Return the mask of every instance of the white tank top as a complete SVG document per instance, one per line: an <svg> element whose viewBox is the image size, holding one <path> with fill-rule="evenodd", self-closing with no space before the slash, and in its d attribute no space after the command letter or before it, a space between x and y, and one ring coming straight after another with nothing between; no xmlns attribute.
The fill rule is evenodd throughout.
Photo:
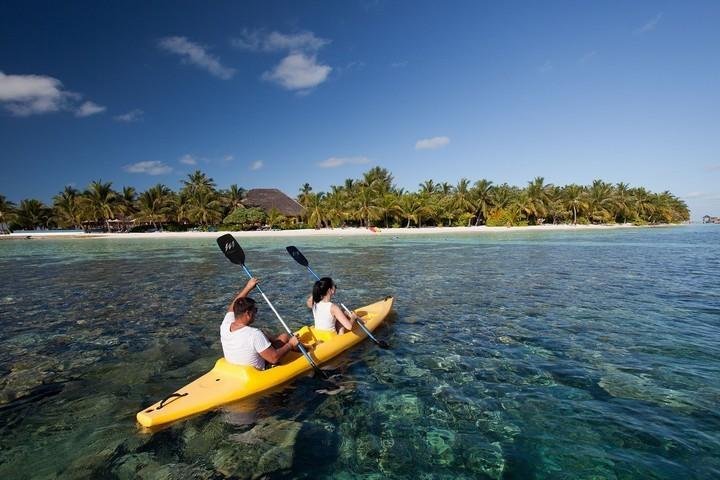
<svg viewBox="0 0 720 480"><path fill-rule="evenodd" d="M331 312L332 302L318 302L313 305L313 315L315 322L315 329L330 331L336 332L335 323L335 319Z"/></svg>

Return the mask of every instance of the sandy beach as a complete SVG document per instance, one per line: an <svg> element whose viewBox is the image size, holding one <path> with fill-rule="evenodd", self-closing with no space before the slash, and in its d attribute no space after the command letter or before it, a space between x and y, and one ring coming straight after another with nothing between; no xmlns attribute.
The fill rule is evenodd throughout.
<svg viewBox="0 0 720 480"><path fill-rule="evenodd" d="M536 226L496 227L479 226L465 227L384 228L376 228L372 230L367 228L303 229L295 230L214 232L163 232L141 233L91 233L40 231L20 232L0 236L0 239L12 239L39 238L45 239L60 238L87 239L137 239L196 238L214 238L225 233L231 233L238 238L263 237L331 236L337 237L352 236L388 236L450 234L472 234L524 232L531 231L535 232L556 231L606 230L624 228L640 228L632 224L592 225L550 225Z"/></svg>

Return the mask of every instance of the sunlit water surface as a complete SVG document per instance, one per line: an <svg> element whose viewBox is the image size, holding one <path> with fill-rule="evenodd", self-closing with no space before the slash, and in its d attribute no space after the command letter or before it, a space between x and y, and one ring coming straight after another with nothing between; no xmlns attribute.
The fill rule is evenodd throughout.
<svg viewBox="0 0 720 480"><path fill-rule="evenodd" d="M284 252L287 244L299 246L319 274L334 276L339 285L338 299L357 307L394 294L395 311L377 335L393 346L385 351L366 341L331 365L331 381L303 377L264 397L199 415L152 433L135 424L134 413L208 371L221 354L218 329L226 304L245 281L243 270L227 261L212 239L164 240L13 240L0 243L0 478L298 478L637 479L720 478L720 228L711 225L623 230L389 237L249 239L242 242L249 266L281 314L294 328L310 321L303 302L311 287L311 277ZM261 307L258 325L276 332L281 328L267 307Z"/></svg>

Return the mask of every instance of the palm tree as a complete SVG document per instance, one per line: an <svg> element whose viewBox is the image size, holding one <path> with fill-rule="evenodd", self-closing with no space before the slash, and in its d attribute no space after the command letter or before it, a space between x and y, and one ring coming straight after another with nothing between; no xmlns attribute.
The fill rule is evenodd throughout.
<svg viewBox="0 0 720 480"><path fill-rule="evenodd" d="M387 169L376 166L371 169L367 172L363 174L363 183L377 192L381 195L393 190L393 178Z"/></svg>
<svg viewBox="0 0 720 480"><path fill-rule="evenodd" d="M579 212L582 212L588 209L587 196L584 188L574 184L565 187L563 191L563 196L566 207L573 213L573 225L577 224L577 217Z"/></svg>
<svg viewBox="0 0 720 480"><path fill-rule="evenodd" d="M297 198L298 202L299 203L304 206L305 206L305 200L307 197L312 191L312 186L308 183L304 183L302 187L299 189L300 193Z"/></svg>
<svg viewBox="0 0 720 480"><path fill-rule="evenodd" d="M381 196L376 204L378 216L384 219L385 228L389 228L390 224L389 222L391 217L397 212L400 197L396 193L389 192Z"/></svg>
<svg viewBox="0 0 720 480"><path fill-rule="evenodd" d="M156 230L164 223L168 222L172 217L174 204L172 191L167 186L158 183L140 195L138 201L139 210L135 215L135 219L142 222L150 222Z"/></svg>
<svg viewBox="0 0 720 480"><path fill-rule="evenodd" d="M114 219L116 213L119 209L119 202L117 193L111 188L112 182L103 183L102 180L92 182L84 193L81 199L81 203L87 215L87 217L97 222L101 221L105 222L106 229L109 229L109 219Z"/></svg>
<svg viewBox="0 0 720 480"><path fill-rule="evenodd" d="M632 194L628 184L623 182L621 182L616 184L613 197L614 215L615 221L618 223L625 223L631 215Z"/></svg>
<svg viewBox="0 0 720 480"><path fill-rule="evenodd" d="M183 190L187 191L191 196L200 191L206 190L215 192L215 181L199 170L197 170L191 174L188 174L188 179L181 182L184 184Z"/></svg>
<svg viewBox="0 0 720 480"><path fill-rule="evenodd" d="M59 225L65 227L69 226L73 228L78 228L82 223L82 210L80 202L80 192L76 189L70 186L66 186L64 190L58 194L53 199L54 217Z"/></svg>
<svg viewBox="0 0 720 480"><path fill-rule="evenodd" d="M27 199L21 201L20 205L17 210L17 215L16 222L21 229L32 230L41 227L48 228L51 224L52 214L52 210L46 206L41 201L34 199Z"/></svg>
<svg viewBox="0 0 720 480"><path fill-rule="evenodd" d="M548 212L549 195L549 191L552 185L544 183L544 177L536 177L533 181L528 182L525 201L522 206L523 210L528 217L528 220L536 224L542 224Z"/></svg>
<svg viewBox="0 0 720 480"><path fill-rule="evenodd" d="M15 221L17 216L16 211L15 204L7 199L4 195L0 195L0 233L5 233L4 230L6 227L9 231L9 227L7 225Z"/></svg>
<svg viewBox="0 0 720 480"><path fill-rule="evenodd" d="M434 181L431 178L430 180L426 180L423 182L419 184L419 193L421 194L430 195L436 192L437 186Z"/></svg>
<svg viewBox="0 0 720 480"><path fill-rule="evenodd" d="M473 212L476 216L476 226L486 222L492 203L492 182L485 179L479 179L474 185L471 191L475 211Z"/></svg>
<svg viewBox="0 0 720 480"><path fill-rule="evenodd" d="M613 217L613 201L614 197L613 192L612 185L601 180L596 179L588 190L587 197L589 218L594 223L608 223Z"/></svg>
<svg viewBox="0 0 720 480"><path fill-rule="evenodd" d="M632 195L633 199L633 206L638 218L643 221L650 221L652 215L654 211L655 207L652 201L652 194L642 187L633 189Z"/></svg>
<svg viewBox="0 0 720 480"><path fill-rule="evenodd" d="M422 221L422 217L428 213L428 208L419 194L412 194L405 195L401 197L398 207L398 212L401 217L407 220L406 228L410 228L411 221L415 221L420 226Z"/></svg>
<svg viewBox="0 0 720 480"><path fill-rule="evenodd" d="M217 195L213 190L207 189L198 189L189 201L188 216L191 221L199 222L203 226L219 224L223 217L223 206Z"/></svg>
<svg viewBox="0 0 720 480"><path fill-rule="evenodd" d="M370 226L370 221L381 218L380 213L375 200L376 195L372 188L371 188L362 184L355 190L351 203L353 210L360 221L360 226Z"/></svg>
<svg viewBox="0 0 720 480"><path fill-rule="evenodd" d="M306 211L308 219L307 220L308 224L319 228L324 223L326 219L323 206L323 193L309 193L306 199Z"/></svg>
<svg viewBox="0 0 720 480"><path fill-rule="evenodd" d="M247 191L236 184L232 184L227 190L222 192L221 199L223 204L228 208L229 212L233 212L236 208L243 207L243 201L247 195Z"/></svg>
<svg viewBox="0 0 720 480"><path fill-rule="evenodd" d="M137 193L135 188L130 186L124 186L122 193L118 197L118 212L126 216L132 216L137 210L136 206L137 198Z"/></svg>
<svg viewBox="0 0 720 480"><path fill-rule="evenodd" d="M469 213L474 215L475 210L475 206L472 200L472 194L469 188L470 182L467 178L461 178L456 187L455 188L455 192L452 198L452 206L455 210L459 211L461 215L464 213ZM472 220L471 216L467 226L469 227Z"/></svg>

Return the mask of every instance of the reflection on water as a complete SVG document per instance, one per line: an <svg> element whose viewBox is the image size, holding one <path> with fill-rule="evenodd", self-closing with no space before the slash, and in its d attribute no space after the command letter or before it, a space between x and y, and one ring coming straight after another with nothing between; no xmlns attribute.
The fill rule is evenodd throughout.
<svg viewBox="0 0 720 480"><path fill-rule="evenodd" d="M312 280L285 252L285 245L297 244L318 274L333 276L341 286L337 299L358 306L391 294L396 296L395 312L378 335L393 346L385 351L366 341L331 365L331 380L302 377L262 397L224 407L154 431L142 430L134 421L134 413L210 369L221 351L217 333L225 304L245 280L242 270L227 261L212 239L0 241L0 267L4 273L0 293L0 478L255 478L268 474L275 478L718 478L720 474L720 346L720 230L709 226L595 232L552 232L408 237L252 239L242 242L249 266L283 317L295 328L311 320L303 304ZM261 308L258 324L274 332L281 329L268 308Z"/></svg>

